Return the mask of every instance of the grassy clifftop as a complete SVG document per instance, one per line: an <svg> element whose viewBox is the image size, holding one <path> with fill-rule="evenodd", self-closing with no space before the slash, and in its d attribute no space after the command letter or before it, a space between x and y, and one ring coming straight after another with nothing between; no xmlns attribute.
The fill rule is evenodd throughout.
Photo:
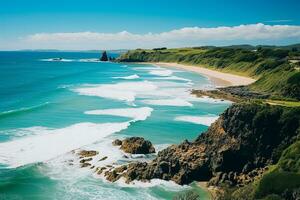
<svg viewBox="0 0 300 200"><path fill-rule="evenodd" d="M259 80L249 86L250 89L258 92L272 94L273 97L285 98L300 99L300 78L299 63L294 63L294 58L300 57L300 51L296 48L291 49L283 48L264 48L260 47L254 50L235 48L202 47L197 48L163 49L148 50L140 49L130 51L120 56L118 60L122 62L173 62L191 65L201 66L217 70L256 78Z"/></svg>

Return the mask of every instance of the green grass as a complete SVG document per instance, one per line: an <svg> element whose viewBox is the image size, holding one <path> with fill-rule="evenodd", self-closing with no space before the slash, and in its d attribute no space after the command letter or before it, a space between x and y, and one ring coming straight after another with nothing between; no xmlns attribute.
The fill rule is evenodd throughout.
<svg viewBox="0 0 300 200"><path fill-rule="evenodd" d="M292 190L300 187L300 141L298 140L291 145L283 151L277 164L269 166L269 170L265 172L262 178L258 179L251 183L243 187L232 189L227 191L227 195L226 200L241 200L239 199L252 200L256 199L265 200L284 200L283 193L288 190L292 192Z"/></svg>
<svg viewBox="0 0 300 200"><path fill-rule="evenodd" d="M273 100L266 100L266 103L273 105L277 105L289 107L298 107L300 106L300 102L298 101L289 101Z"/></svg>
<svg viewBox="0 0 300 200"><path fill-rule="evenodd" d="M254 78L259 80L249 86L251 90L263 93L268 93L281 99L288 98L300 100L300 74L299 70L296 70L298 66L297 64L289 63L286 58L290 56L300 56L300 51L295 52L287 49L267 48L261 48L256 51L244 49L228 48L204 48L182 48L158 50L147 50L141 49L129 51L119 57L118 61L129 62L174 62L184 64L204 67L216 70Z"/></svg>
<svg viewBox="0 0 300 200"><path fill-rule="evenodd" d="M260 198L265 197L271 194L275 194L279 195L283 193L284 191L288 189L292 189L300 187L300 174L290 172L280 171L275 170L263 176L258 186L257 187L255 196L256 198Z"/></svg>
<svg viewBox="0 0 300 200"><path fill-rule="evenodd" d="M285 190L299 188L300 186L300 141L298 141L288 147L282 154L277 164L271 169L266 173L264 175L259 182L256 189L255 194L255 198L261 198L273 194L281 195Z"/></svg>

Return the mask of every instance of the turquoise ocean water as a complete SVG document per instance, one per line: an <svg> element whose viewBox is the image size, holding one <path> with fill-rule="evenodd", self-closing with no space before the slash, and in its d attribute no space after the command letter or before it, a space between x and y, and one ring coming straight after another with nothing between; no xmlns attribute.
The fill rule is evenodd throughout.
<svg viewBox="0 0 300 200"><path fill-rule="evenodd" d="M218 101L206 98L196 98L190 95L190 89L195 88L201 88L214 87L208 79L197 74L173 68L163 68L151 65L112 63L105 63L96 61L100 54L94 53L70 52L0 52L0 199L28 199L32 200L59 199L148 199L170 199L178 192L189 189L196 186L179 186L173 183L158 180L154 180L150 183L138 183L127 185L121 181L114 183L109 183L96 174L91 169L81 168L76 164L76 156L70 151L82 149L93 149L99 151L99 156L107 156L108 160L96 165L117 165L131 161L150 159L155 155L124 158L124 154L116 147L110 145L113 139L131 136L141 136L153 142L157 150L164 148L171 144L178 143L185 139L191 140L207 129L208 125L231 104L225 101ZM207 199L207 194L199 189L201 196ZM58 57L63 59L59 61L51 60Z"/></svg>

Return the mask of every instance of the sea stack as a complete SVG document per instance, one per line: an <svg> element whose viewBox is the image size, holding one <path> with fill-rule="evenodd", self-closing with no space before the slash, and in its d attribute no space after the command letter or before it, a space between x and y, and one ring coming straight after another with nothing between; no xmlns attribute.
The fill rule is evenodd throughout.
<svg viewBox="0 0 300 200"><path fill-rule="evenodd" d="M106 51L103 51L102 55L100 59L100 61L108 61L108 57Z"/></svg>

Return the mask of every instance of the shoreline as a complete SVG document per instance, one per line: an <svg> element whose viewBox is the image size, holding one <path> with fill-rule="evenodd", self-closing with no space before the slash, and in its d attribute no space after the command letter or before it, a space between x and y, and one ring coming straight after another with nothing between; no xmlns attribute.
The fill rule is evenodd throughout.
<svg viewBox="0 0 300 200"><path fill-rule="evenodd" d="M207 77L208 78L215 84L216 88L232 86L239 86L248 85L255 82L256 80L252 78L222 72L202 67L198 66L187 65L175 63L156 62L150 63L152 62L146 62L143 64L151 64L163 67L168 67L173 68L182 69L200 74Z"/></svg>

